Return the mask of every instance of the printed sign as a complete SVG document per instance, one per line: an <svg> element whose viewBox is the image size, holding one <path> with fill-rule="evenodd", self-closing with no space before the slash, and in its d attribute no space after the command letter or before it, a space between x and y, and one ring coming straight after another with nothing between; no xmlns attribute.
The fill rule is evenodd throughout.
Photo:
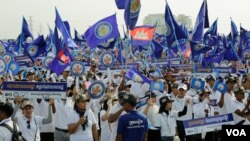
<svg viewBox="0 0 250 141"><path fill-rule="evenodd" d="M88 94L91 99L97 99L103 96L105 92L105 86L103 82L101 81L96 81L92 83L91 84L88 89Z"/></svg>
<svg viewBox="0 0 250 141"><path fill-rule="evenodd" d="M71 74L75 76L79 76L83 75L83 74L85 70L85 66L84 66L83 62L78 61L74 61L71 65L70 70Z"/></svg>
<svg viewBox="0 0 250 141"><path fill-rule="evenodd" d="M6 98L13 98L18 96L22 96L24 98L65 98L66 96L67 84L65 83L51 83L45 82L47 83L37 82L4 82L3 85L3 96Z"/></svg>
<svg viewBox="0 0 250 141"><path fill-rule="evenodd" d="M188 120L183 121L183 125L185 130L185 134L188 135L198 134L200 133L209 132L217 130L221 130L222 129L222 125L229 124L234 124L234 121L232 113L228 114L209 117L204 118L200 118L196 119Z"/></svg>
<svg viewBox="0 0 250 141"><path fill-rule="evenodd" d="M7 65L8 64L12 61L13 61L14 59L13 55L7 52L3 54L2 57L5 61Z"/></svg>
<svg viewBox="0 0 250 141"><path fill-rule="evenodd" d="M115 61L114 62L115 59L113 54L109 52L104 52L101 57L100 60L101 65L108 67L112 66L113 65Z"/></svg>
<svg viewBox="0 0 250 141"><path fill-rule="evenodd" d="M191 87L197 90L203 90L205 86L205 81L204 81L200 79L193 78L191 81Z"/></svg>

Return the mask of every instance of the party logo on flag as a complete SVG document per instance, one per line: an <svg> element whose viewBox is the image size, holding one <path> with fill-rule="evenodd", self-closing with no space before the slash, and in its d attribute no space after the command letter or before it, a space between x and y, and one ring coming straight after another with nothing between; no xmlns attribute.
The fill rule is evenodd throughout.
<svg viewBox="0 0 250 141"><path fill-rule="evenodd" d="M53 57L49 56L48 56L44 58L42 64L43 62L43 67L46 67L44 68L49 69L48 63L49 64L55 59Z"/></svg>
<svg viewBox="0 0 250 141"><path fill-rule="evenodd" d="M104 95L105 93L105 89L106 91L104 83L101 81L96 81L92 83L91 84L88 89L88 94L91 99L98 99Z"/></svg>
<svg viewBox="0 0 250 141"><path fill-rule="evenodd" d="M242 54L243 54L243 57L245 60L250 59L250 50L248 49L246 50L244 50Z"/></svg>
<svg viewBox="0 0 250 141"><path fill-rule="evenodd" d="M114 60L114 55L112 53L108 52L104 52L101 57L101 62L100 60L101 65L108 67L113 65L115 58Z"/></svg>
<svg viewBox="0 0 250 141"><path fill-rule="evenodd" d="M191 87L197 90L203 90L205 86L205 81L204 81L200 79L193 78L191 81Z"/></svg>
<svg viewBox="0 0 250 141"><path fill-rule="evenodd" d="M9 68L10 72L11 71L13 75L15 75L19 72L20 68L20 67L16 62L12 61L11 63L10 61Z"/></svg>
<svg viewBox="0 0 250 141"><path fill-rule="evenodd" d="M138 16L139 13L141 8L140 0L131 0L131 5L130 9L131 15L130 14L131 18Z"/></svg>
<svg viewBox="0 0 250 141"><path fill-rule="evenodd" d="M134 74L132 78L133 81L138 82L143 82L143 80L138 74Z"/></svg>
<svg viewBox="0 0 250 141"><path fill-rule="evenodd" d="M7 66L7 65L4 59L2 58L0 58L0 75L4 74L6 72Z"/></svg>
<svg viewBox="0 0 250 141"><path fill-rule="evenodd" d="M27 50L30 56L35 56L37 54L38 50L38 46L32 45L28 47Z"/></svg>
<svg viewBox="0 0 250 141"><path fill-rule="evenodd" d="M101 22L96 25L95 32L96 37L99 39L105 38L109 36L112 32L112 25L108 22L104 21L102 22Z"/></svg>
<svg viewBox="0 0 250 141"><path fill-rule="evenodd" d="M13 55L7 52L3 54L2 57L5 61L7 65L8 64L12 61L13 61L14 59Z"/></svg>
<svg viewBox="0 0 250 141"><path fill-rule="evenodd" d="M151 82L150 86L150 90L153 91L162 91L163 89L163 85L164 87L163 82Z"/></svg>
<svg viewBox="0 0 250 141"><path fill-rule="evenodd" d="M223 94L227 91L227 85L223 83L220 81L216 81L213 88L215 89L213 90L217 90Z"/></svg>
<svg viewBox="0 0 250 141"><path fill-rule="evenodd" d="M200 44L196 44L194 47L194 49L198 51L199 50L203 49L204 47L204 46Z"/></svg>
<svg viewBox="0 0 250 141"><path fill-rule="evenodd" d="M73 74L75 76L79 76L83 75L84 71L85 71L85 67L83 63L84 62L76 61L72 63L70 69L71 74Z"/></svg>
<svg viewBox="0 0 250 141"><path fill-rule="evenodd" d="M112 41L113 43L115 40L115 38L112 38L108 40L103 42L104 43L102 43L99 45L106 49L108 49L110 46Z"/></svg>

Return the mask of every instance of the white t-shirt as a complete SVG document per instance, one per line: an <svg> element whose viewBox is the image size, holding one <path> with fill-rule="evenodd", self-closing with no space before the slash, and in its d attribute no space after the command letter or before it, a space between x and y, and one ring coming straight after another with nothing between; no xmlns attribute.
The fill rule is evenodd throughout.
<svg viewBox="0 0 250 141"><path fill-rule="evenodd" d="M209 112L208 111L208 116L212 116L213 114L213 110L209 107L207 103L208 103L208 101L206 98L203 102L199 102L199 103L193 105L193 107L194 119L201 118L207 117L206 116L205 110L206 108Z"/></svg>
<svg viewBox="0 0 250 141"><path fill-rule="evenodd" d="M176 132L176 126L177 128L176 121L176 117L177 119L178 112L174 110L171 110L168 116L165 112L156 114L154 118L155 120L155 122L154 126L157 127L161 127L161 136L175 136Z"/></svg>
<svg viewBox="0 0 250 141"><path fill-rule="evenodd" d="M9 129L5 128L7 127L0 126L0 141L11 141L12 137L12 134ZM8 125L12 128L13 128L13 121L12 123L11 118L7 118L9 119L5 119L0 122L0 124L3 124L4 123Z"/></svg>
<svg viewBox="0 0 250 141"><path fill-rule="evenodd" d="M234 99L235 99L234 94L231 94L227 92L224 94L224 103L220 110L221 111L221 115L231 113L235 112L232 110L232 103Z"/></svg>
<svg viewBox="0 0 250 141"><path fill-rule="evenodd" d="M71 115L70 114L73 110L73 101L72 103L69 99L65 100L67 101L65 102L60 99L57 99L54 101L56 109L56 113L54 115L54 126L60 129L62 129L67 130L68 128L67 122L69 118L70 120Z"/></svg>
<svg viewBox="0 0 250 141"><path fill-rule="evenodd" d="M115 140L117 133L118 120L119 118L117 120L112 123L110 123L111 131L112 132L111 137L111 141L115 141ZM117 104L112 107L109 113L109 114L113 114L120 110L122 107L118 102ZM120 116L125 114L126 113L124 110Z"/></svg>
<svg viewBox="0 0 250 141"><path fill-rule="evenodd" d="M154 117L157 113L158 115L159 110L159 106L158 106L154 104L153 106L150 106L146 115L149 127L150 129L150 127L155 125L155 121ZM145 114L143 113L145 109L147 106L148 105L144 105L141 109L141 113L142 113Z"/></svg>
<svg viewBox="0 0 250 141"><path fill-rule="evenodd" d="M210 96L210 100L209 105L213 107L214 111L219 113L220 114L221 114L221 110L218 104L221 96L221 93L218 91L213 91L211 88L210 92L211 92Z"/></svg>
<svg viewBox="0 0 250 141"><path fill-rule="evenodd" d="M238 100L233 100L232 105L233 116L235 123L236 124L241 121L244 120L244 117L242 117L236 114L235 111L238 110L242 111L245 107L245 104L242 102L236 101Z"/></svg>
<svg viewBox="0 0 250 141"><path fill-rule="evenodd" d="M110 141L111 137L111 129L109 125L108 120L104 121L103 122L102 118L106 113L108 111L102 110L101 109L100 116L101 130L101 136L100 141Z"/></svg>
<svg viewBox="0 0 250 141"><path fill-rule="evenodd" d="M27 123L28 119L23 115L21 116L17 116L17 123L21 132L22 132L22 136L28 141L40 141L40 128L42 124L42 122L44 118L45 117L37 116L32 116L32 119L30 121L30 130L27 126L29 125Z"/></svg>
<svg viewBox="0 0 250 141"><path fill-rule="evenodd" d="M93 141L92 125L96 124L97 127L97 123L98 124L92 111L90 110L88 110L86 114L87 116L88 124L89 125L85 126L85 130L84 131L81 125L77 128L77 129L75 133L71 134L70 135L70 141ZM75 123L79 121L80 118L78 113L74 110L73 110L70 115L71 115L67 122L69 124Z"/></svg>
<svg viewBox="0 0 250 141"><path fill-rule="evenodd" d="M185 103L186 100L189 99L189 103L187 107L187 113L183 116L177 118L177 120L182 120L180 121L192 119L193 105L193 101L192 97L188 96L184 96L184 98L181 98L181 99L177 97L176 96L176 100L174 101L172 106L173 110L180 111L182 111L184 109Z"/></svg>

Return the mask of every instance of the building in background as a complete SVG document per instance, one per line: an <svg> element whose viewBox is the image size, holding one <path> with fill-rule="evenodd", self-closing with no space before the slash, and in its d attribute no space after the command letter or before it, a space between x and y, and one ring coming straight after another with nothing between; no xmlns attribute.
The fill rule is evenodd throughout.
<svg viewBox="0 0 250 141"><path fill-rule="evenodd" d="M155 32L159 34L164 34L166 33L165 18L164 20L165 16L164 14L150 14L144 18L143 23L145 25L151 25L153 26L156 22L157 24L156 30ZM191 17L188 16L183 14L179 14L178 16L175 16L175 18L179 25L180 24L184 24L190 32L191 29L192 31L192 22Z"/></svg>

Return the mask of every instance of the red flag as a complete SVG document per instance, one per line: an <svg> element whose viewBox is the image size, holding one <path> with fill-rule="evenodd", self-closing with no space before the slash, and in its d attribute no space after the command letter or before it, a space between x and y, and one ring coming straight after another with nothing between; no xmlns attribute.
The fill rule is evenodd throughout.
<svg viewBox="0 0 250 141"><path fill-rule="evenodd" d="M64 50L62 50L58 53L58 57L62 62L66 64L69 63L69 58L70 60L69 56L66 56L64 52Z"/></svg>

